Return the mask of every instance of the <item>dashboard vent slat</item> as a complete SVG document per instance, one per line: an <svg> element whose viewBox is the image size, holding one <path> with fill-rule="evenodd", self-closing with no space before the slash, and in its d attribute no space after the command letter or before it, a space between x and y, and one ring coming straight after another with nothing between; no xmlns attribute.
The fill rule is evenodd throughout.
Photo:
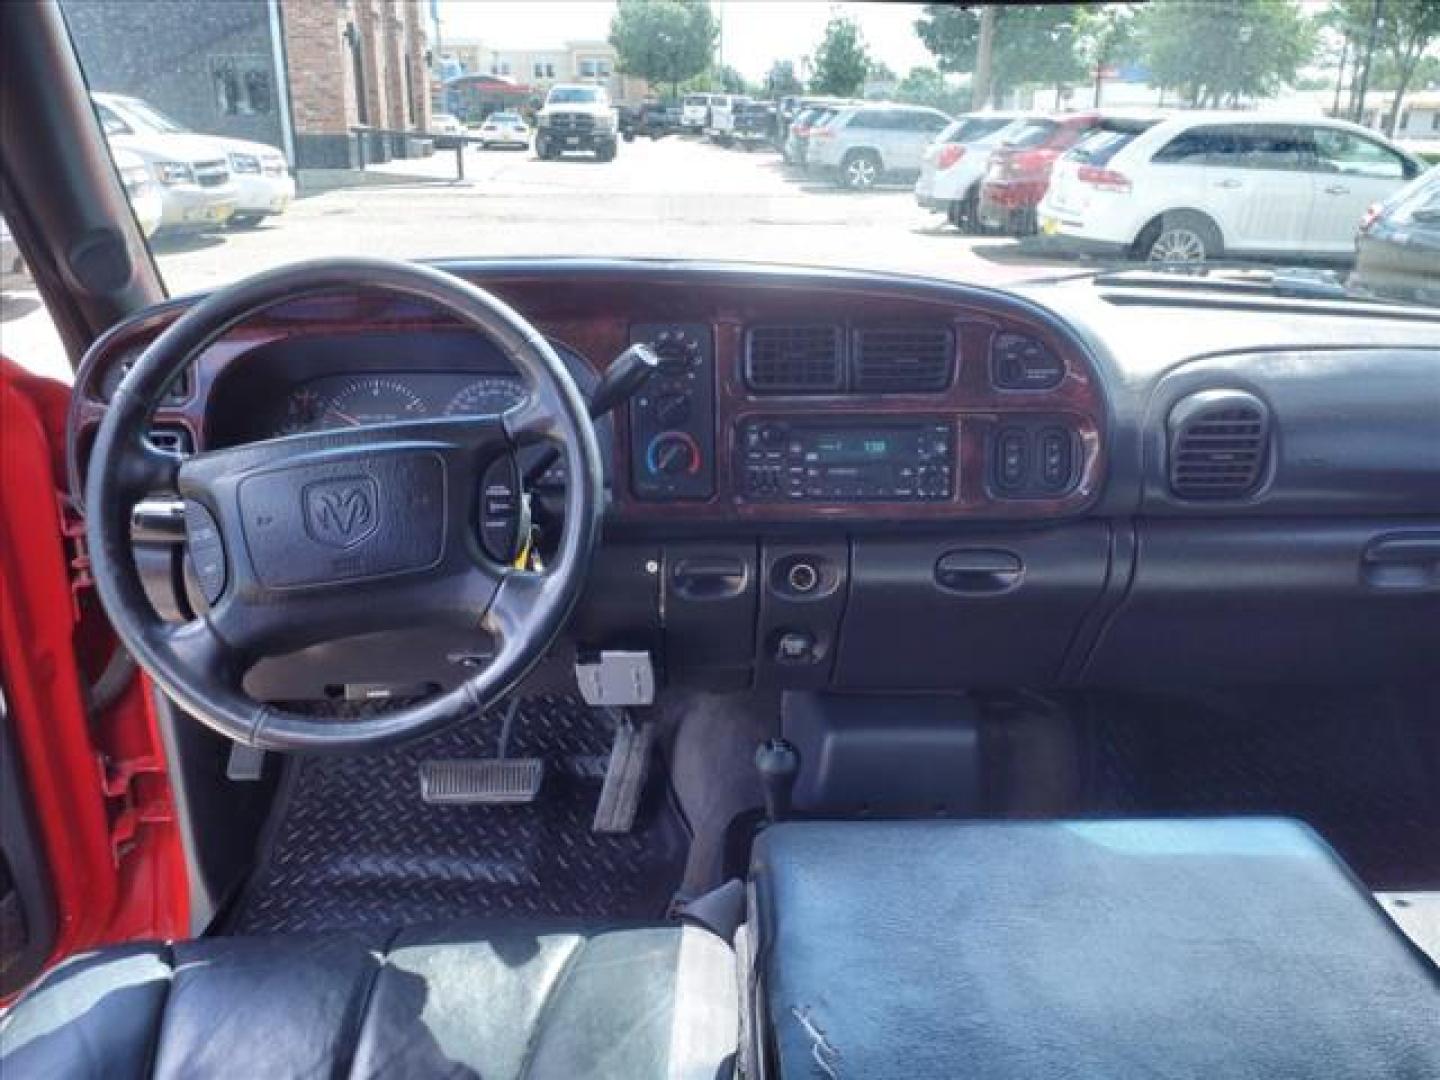
<svg viewBox="0 0 1440 1080"><path fill-rule="evenodd" d="M838 391L842 383L841 333L837 325L761 325L750 329L747 342L745 375L750 388L759 393L825 393Z"/></svg>
<svg viewBox="0 0 1440 1080"><path fill-rule="evenodd" d="M952 335L948 328L941 326L894 326L857 329L853 366L853 387L857 392L878 393L918 393L939 391L949 385L953 371Z"/></svg>
<svg viewBox="0 0 1440 1080"><path fill-rule="evenodd" d="M1253 394L1231 390L1210 390L1189 395L1174 406L1169 417L1169 485L1178 498L1196 500L1240 499L1253 492L1261 477L1267 457L1270 419L1266 406Z"/></svg>

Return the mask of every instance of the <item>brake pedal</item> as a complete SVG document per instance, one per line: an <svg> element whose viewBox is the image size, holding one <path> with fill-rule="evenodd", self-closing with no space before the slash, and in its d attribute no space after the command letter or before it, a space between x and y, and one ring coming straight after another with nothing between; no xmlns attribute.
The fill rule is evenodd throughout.
<svg viewBox="0 0 1440 1080"><path fill-rule="evenodd" d="M543 780L544 762L537 758L514 758L510 759L465 759L424 761L420 767L421 796L425 803L435 805L494 805L531 803L538 797Z"/></svg>
<svg viewBox="0 0 1440 1080"><path fill-rule="evenodd" d="M591 830L597 833L628 833L633 828L649 771L654 730L652 721L636 722L624 711L617 718L616 732Z"/></svg>

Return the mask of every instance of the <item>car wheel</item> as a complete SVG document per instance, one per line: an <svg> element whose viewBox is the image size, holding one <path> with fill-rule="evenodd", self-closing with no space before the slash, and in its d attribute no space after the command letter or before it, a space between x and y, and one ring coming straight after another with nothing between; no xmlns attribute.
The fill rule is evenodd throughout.
<svg viewBox="0 0 1440 1080"><path fill-rule="evenodd" d="M613 143L601 147L597 152L596 156L598 161L605 162L609 162L614 160L617 154L617 145Z"/></svg>
<svg viewBox="0 0 1440 1080"><path fill-rule="evenodd" d="M1136 256L1151 263L1172 264L1191 264L1200 263L1220 255L1221 245L1218 231L1208 219L1196 213L1164 214L1146 227L1136 245Z"/></svg>
<svg viewBox="0 0 1440 1080"><path fill-rule="evenodd" d="M536 155L542 160L550 160L554 157L549 141L541 139L536 141Z"/></svg>
<svg viewBox="0 0 1440 1080"><path fill-rule="evenodd" d="M847 155L841 164L841 177L845 186L857 191L870 190L879 181L881 173L881 163L878 155L871 151L855 151Z"/></svg>

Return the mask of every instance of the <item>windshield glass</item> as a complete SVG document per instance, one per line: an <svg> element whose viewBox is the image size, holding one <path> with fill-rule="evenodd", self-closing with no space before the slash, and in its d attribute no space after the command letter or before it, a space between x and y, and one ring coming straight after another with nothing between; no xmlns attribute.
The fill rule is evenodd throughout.
<svg viewBox="0 0 1440 1080"><path fill-rule="evenodd" d="M180 133L189 130L184 126L143 101L134 99L118 99L117 104L120 109L142 127L164 133Z"/></svg>
<svg viewBox="0 0 1440 1080"><path fill-rule="evenodd" d="M164 282L174 294L202 290L301 258L362 253L414 259L629 256L827 266L914 274L993 285L1162 262L1316 269L1344 286L1401 236L1360 228L1440 156L1440 37L1430 5L1384 0L1377 30L1368 0L1153 0L1149 3L963 4L682 0L487 0L58 0L90 87L119 98L133 134L109 124L115 144L139 151L146 128L272 147L285 161L222 143L215 154L186 150L185 161L225 161L230 175L151 164L150 202L135 202ZM1402 262L1440 276L1430 248ZM983 152L941 152L945 144L986 147Z"/></svg>
<svg viewBox="0 0 1440 1080"><path fill-rule="evenodd" d="M602 95L600 90L590 87L557 87L550 92L548 102L552 104L563 103L592 103L600 100Z"/></svg>

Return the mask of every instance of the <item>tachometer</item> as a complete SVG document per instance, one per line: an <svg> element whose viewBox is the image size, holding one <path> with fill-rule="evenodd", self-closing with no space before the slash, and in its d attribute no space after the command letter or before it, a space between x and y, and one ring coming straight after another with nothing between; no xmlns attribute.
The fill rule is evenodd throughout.
<svg viewBox="0 0 1440 1080"><path fill-rule="evenodd" d="M411 387L395 379L381 376L359 378L347 384L334 394L324 408L321 418L323 427L365 426L423 417L428 411L425 402Z"/></svg>
<svg viewBox="0 0 1440 1080"><path fill-rule="evenodd" d="M456 392L444 410L446 415L486 415L503 413L521 404L528 396L525 384L519 379L503 376L483 376L469 383Z"/></svg>

